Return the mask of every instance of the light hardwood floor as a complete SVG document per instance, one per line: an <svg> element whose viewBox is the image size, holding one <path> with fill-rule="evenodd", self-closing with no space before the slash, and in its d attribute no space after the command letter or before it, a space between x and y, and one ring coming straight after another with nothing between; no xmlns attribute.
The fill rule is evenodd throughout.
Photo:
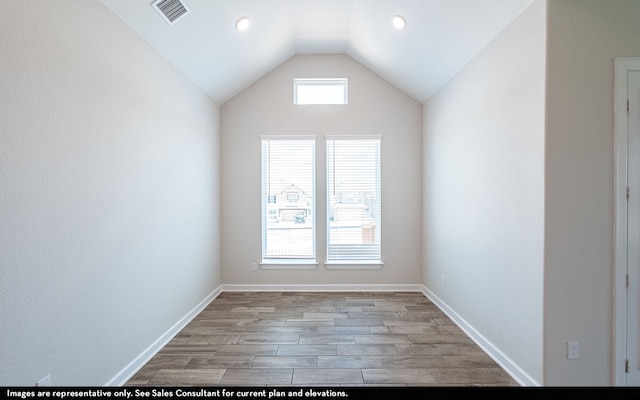
<svg viewBox="0 0 640 400"><path fill-rule="evenodd" d="M421 293L411 292L336 293L332 292L223 292L127 382L126 386L361 386L519 386L516 382L472 341L440 310Z"/></svg>

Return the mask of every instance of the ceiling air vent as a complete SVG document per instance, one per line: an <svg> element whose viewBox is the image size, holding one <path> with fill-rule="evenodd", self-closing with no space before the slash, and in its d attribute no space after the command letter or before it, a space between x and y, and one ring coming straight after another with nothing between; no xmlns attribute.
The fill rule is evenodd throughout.
<svg viewBox="0 0 640 400"><path fill-rule="evenodd" d="M152 4L156 10L160 13L168 24L172 25L189 12L184 3L179 0L156 0Z"/></svg>

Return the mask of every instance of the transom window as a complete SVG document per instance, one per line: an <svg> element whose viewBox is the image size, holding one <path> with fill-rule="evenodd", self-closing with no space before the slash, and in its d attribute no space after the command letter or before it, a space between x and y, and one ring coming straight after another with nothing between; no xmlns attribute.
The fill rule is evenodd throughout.
<svg viewBox="0 0 640 400"><path fill-rule="evenodd" d="M347 78L340 78L338 79L294 79L294 104L299 105L346 105L348 101Z"/></svg>

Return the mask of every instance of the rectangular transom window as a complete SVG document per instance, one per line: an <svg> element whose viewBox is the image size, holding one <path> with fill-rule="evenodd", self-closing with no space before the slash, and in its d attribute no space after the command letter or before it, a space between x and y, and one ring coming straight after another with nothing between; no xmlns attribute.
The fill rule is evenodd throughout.
<svg viewBox="0 0 640 400"><path fill-rule="evenodd" d="M297 137L265 137L261 139L262 145L262 255L263 263L289 261L316 262L315 232L315 138L307 136Z"/></svg>
<svg viewBox="0 0 640 400"><path fill-rule="evenodd" d="M381 184L380 161L380 138L348 138L328 137L326 142L327 172L327 262L340 264L359 263L381 263Z"/></svg>
<svg viewBox="0 0 640 400"><path fill-rule="evenodd" d="M341 78L339 79L294 79L294 104L301 105L319 105L323 104L328 105L346 105L348 98L347 78Z"/></svg>

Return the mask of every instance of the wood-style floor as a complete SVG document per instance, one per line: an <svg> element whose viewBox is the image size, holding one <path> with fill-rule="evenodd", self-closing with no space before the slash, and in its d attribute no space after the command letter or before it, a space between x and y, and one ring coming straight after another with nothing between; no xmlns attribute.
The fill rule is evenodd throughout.
<svg viewBox="0 0 640 400"><path fill-rule="evenodd" d="M126 386L411 386L518 386L518 384L439 309L422 294L415 292L334 293L280 292L223 292L127 382Z"/></svg>

